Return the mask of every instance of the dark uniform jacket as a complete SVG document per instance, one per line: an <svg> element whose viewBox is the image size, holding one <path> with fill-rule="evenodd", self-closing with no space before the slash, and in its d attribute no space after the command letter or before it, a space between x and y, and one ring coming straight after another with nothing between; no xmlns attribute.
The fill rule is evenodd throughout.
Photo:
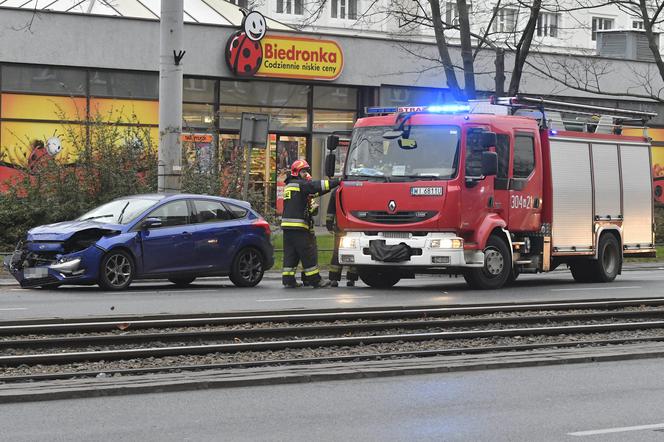
<svg viewBox="0 0 664 442"><path fill-rule="evenodd" d="M330 180L313 180L309 181L291 177L286 180L283 197L284 205L281 225L282 229L300 229L309 230L311 221L311 213L309 209L309 197L323 195L339 185L339 180L334 179Z"/></svg>

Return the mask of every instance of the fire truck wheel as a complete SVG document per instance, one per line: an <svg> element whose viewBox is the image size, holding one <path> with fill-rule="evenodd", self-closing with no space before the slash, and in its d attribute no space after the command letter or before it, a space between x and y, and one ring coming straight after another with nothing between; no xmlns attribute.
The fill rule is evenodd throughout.
<svg viewBox="0 0 664 442"><path fill-rule="evenodd" d="M514 284L520 274L520 273L517 267L513 267L505 284L506 285L510 285Z"/></svg>
<svg viewBox="0 0 664 442"><path fill-rule="evenodd" d="M485 262L484 267L471 269L464 274L464 278L470 287L474 289L490 290L501 288L507 281L513 268L510 264L510 255L508 247L504 240L495 235L491 235L488 240L484 250L485 256Z"/></svg>
<svg viewBox="0 0 664 442"><path fill-rule="evenodd" d="M373 288L387 289L398 283L400 279L399 275L385 271L369 269L359 269L359 278L367 285Z"/></svg>
<svg viewBox="0 0 664 442"><path fill-rule="evenodd" d="M620 244L614 235L610 233L604 233L600 238L598 249L598 259L591 261L591 269L594 282L612 282L620 272L622 267L622 256Z"/></svg>
<svg viewBox="0 0 664 442"><path fill-rule="evenodd" d="M583 260L575 262L569 264L570 269L573 277L576 282L586 283L594 281L593 276L593 271L591 268L589 260Z"/></svg>

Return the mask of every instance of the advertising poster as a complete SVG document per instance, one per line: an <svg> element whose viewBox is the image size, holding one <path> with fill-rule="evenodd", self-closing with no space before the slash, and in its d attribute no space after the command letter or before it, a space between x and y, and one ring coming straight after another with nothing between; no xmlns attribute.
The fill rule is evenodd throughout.
<svg viewBox="0 0 664 442"><path fill-rule="evenodd" d="M196 164L200 171L208 172L212 172L213 156L213 144L214 138L212 134L207 134L196 133L192 134L182 134L183 149L185 150L190 165L192 164Z"/></svg>

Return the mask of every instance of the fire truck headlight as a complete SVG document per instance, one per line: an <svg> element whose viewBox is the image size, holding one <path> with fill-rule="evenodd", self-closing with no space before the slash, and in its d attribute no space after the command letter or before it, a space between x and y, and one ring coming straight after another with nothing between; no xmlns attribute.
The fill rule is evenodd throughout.
<svg viewBox="0 0 664 442"><path fill-rule="evenodd" d="M457 249L463 247L463 240L459 238L455 238L449 239L435 239L431 240L430 245L431 248L450 249Z"/></svg>
<svg viewBox="0 0 664 442"><path fill-rule="evenodd" d="M340 243L340 247L344 249L354 249L358 247L359 245L359 240L356 238L346 237L342 237Z"/></svg>

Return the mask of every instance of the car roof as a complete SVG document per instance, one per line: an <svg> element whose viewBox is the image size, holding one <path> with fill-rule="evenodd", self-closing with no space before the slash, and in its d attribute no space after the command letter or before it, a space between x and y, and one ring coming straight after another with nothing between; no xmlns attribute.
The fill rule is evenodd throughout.
<svg viewBox="0 0 664 442"><path fill-rule="evenodd" d="M165 201L170 201L182 199L207 199L221 201L238 205L251 210L251 205L249 202L232 198L212 195L194 194L190 194L182 193L184 194L166 193L152 193L150 194L140 194L121 197L116 199L152 199L156 201L164 200Z"/></svg>

